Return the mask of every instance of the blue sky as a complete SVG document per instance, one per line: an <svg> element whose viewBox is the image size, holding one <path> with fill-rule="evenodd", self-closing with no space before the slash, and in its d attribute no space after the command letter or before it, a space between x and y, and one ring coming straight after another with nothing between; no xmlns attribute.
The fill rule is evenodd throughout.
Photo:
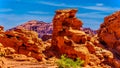
<svg viewBox="0 0 120 68"><path fill-rule="evenodd" d="M26 22L30 20L36 20L48 22L52 22L52 19L55 13L55 10L59 9L72 8L76 8L78 9L78 13L76 14L77 18L81 19L84 24L83 27L89 27L93 29L98 29L100 25L104 20L104 17L109 15L116 11L120 10L120 0L0 0L0 25L2 25L6 28L4 29L8 29L21 24Z"/></svg>

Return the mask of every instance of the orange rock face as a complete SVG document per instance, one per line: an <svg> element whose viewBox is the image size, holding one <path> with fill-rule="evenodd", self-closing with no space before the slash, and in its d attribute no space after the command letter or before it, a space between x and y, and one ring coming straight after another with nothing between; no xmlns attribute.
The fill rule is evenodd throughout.
<svg viewBox="0 0 120 68"><path fill-rule="evenodd" d="M82 35L78 35L82 33L79 31L80 29L81 26L82 28L82 22L78 19L75 17L75 15L77 11L76 9L68 9L66 10L58 10L57 9L56 14L53 20L53 27L54 25L53 29L52 42L52 46L56 47L57 48L59 49L57 50L61 55L64 54L65 54L69 57L75 59L78 57L85 60L86 62L86 64L89 60L89 53L88 49L84 46L80 46L84 48L85 52L83 51L79 51L83 49L76 50L75 46L74 48L74 42L75 44L78 43L80 44L85 43L86 39L82 38ZM78 32L75 32L76 31Z"/></svg>
<svg viewBox="0 0 120 68"><path fill-rule="evenodd" d="M100 41L103 41L106 45L108 47L117 51L120 57L120 52L119 54L120 48L119 49L120 45L120 40L119 42L120 36L120 11L117 12L109 16L105 17L104 22L105 23L101 24L101 27L100 27L98 35L99 35L100 39Z"/></svg>
<svg viewBox="0 0 120 68"><path fill-rule="evenodd" d="M56 14L53 20L53 27L54 25L53 30L53 34L52 41L52 45L57 45L56 41L57 43L57 36L61 37L61 39L65 37L64 36L68 35L66 36L70 35L68 34L70 29L70 28L79 30L82 25L82 22L75 17L75 15L77 11L76 9L71 9L73 10L69 9L67 10L58 10L57 9ZM61 44L65 44L63 43L65 42L61 43Z"/></svg>
<svg viewBox="0 0 120 68"><path fill-rule="evenodd" d="M50 48L50 49L46 50L46 55L50 57L53 55L54 56L60 57L62 54L66 54L67 56L68 57L74 59L78 58L78 57L85 61L84 66L94 63L94 65L93 66L93 67L97 65L101 64L101 62L104 62L100 60L101 56L100 58L97 54L104 56L104 55L100 53L100 52L102 48L98 46L99 42L98 43L97 38L95 38L92 36L88 34L87 34L81 30L80 29L82 26L82 22L78 19L75 17L75 15L77 11L76 9L67 9L65 10L58 10L57 9L56 14L53 20L53 31L52 40L52 44ZM96 62L93 60L98 60L95 64L94 62ZM93 59L93 56L97 58L95 58ZM113 56L111 55L106 55L109 56ZM107 52L106 50L105 54ZM106 59L104 58L103 58L104 60ZM99 50L96 49L98 48ZM50 51L51 50L53 51Z"/></svg>
<svg viewBox="0 0 120 68"><path fill-rule="evenodd" d="M44 53L48 58L52 56L60 57L61 55L66 54L67 56L68 57L73 59L80 58L85 61L84 66L86 68L111 68L113 66L117 68L118 68L120 67L116 66L118 63L114 58L113 54L109 51L103 48L105 47L101 46L103 45L99 43L97 35L89 35L92 33L85 33L83 29L83 31L79 29L82 27L82 22L78 19L75 17L75 15L77 11L76 9L67 9L65 10L58 10L57 9L56 14L53 20L53 28L52 43L51 47L50 47L44 51ZM114 64L112 63L117 62Z"/></svg>
<svg viewBox="0 0 120 68"><path fill-rule="evenodd" d="M116 58L120 60L120 11L118 11L113 14L109 16L105 17L104 22L105 23L102 23L98 32L98 36L100 37L100 42L104 44L102 45L106 45L104 46L106 47L113 52ZM119 68L120 67L119 65L119 67L116 68ZM120 65L120 63L118 64Z"/></svg>
<svg viewBox="0 0 120 68"><path fill-rule="evenodd" d="M1 33L0 34L0 43L1 43L6 47L10 47L15 49L16 53L21 54L28 55L26 56L31 56L39 60L41 60L43 56L42 55L42 45L43 47L42 42L38 37L38 36L36 32L24 30L18 29L14 30L16 31L8 31ZM41 50L40 48L41 45Z"/></svg>

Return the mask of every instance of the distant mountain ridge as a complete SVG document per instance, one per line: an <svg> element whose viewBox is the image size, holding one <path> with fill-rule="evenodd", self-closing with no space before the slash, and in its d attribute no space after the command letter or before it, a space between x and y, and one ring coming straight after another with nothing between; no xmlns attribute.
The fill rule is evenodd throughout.
<svg viewBox="0 0 120 68"><path fill-rule="evenodd" d="M37 32L38 33L38 37L41 38L49 38L47 39L51 38L52 33L53 29L53 24L51 23L47 23L42 21L32 20L27 22L26 22L13 28L12 28L7 31L18 29L24 29ZM96 31L89 28L82 28L81 30L88 34L92 35L92 37L95 33L96 35ZM45 36L44 37L44 35L45 35Z"/></svg>
<svg viewBox="0 0 120 68"><path fill-rule="evenodd" d="M32 20L27 22L26 22L23 24L17 26L8 30L8 31L16 29L24 29L32 31L30 30L35 31L39 34L38 35L40 39L43 35L51 35L52 34L53 26L52 28L52 23L47 23L42 21Z"/></svg>

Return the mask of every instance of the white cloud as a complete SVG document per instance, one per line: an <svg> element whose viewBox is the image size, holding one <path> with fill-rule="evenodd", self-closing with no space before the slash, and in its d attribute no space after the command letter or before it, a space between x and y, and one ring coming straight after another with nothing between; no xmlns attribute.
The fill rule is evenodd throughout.
<svg viewBox="0 0 120 68"><path fill-rule="evenodd" d="M77 14L77 17L88 18L103 18L108 15L102 14L100 13L102 12L92 12L90 13L81 13Z"/></svg>
<svg viewBox="0 0 120 68"><path fill-rule="evenodd" d="M38 2L38 3L47 5L52 6L65 7L80 7L82 6L76 5L70 5L63 3L57 3L47 2L42 1Z"/></svg>
<svg viewBox="0 0 120 68"><path fill-rule="evenodd" d="M108 7L104 6L104 4L100 3L98 3L94 6L90 6L76 5L70 5L63 3L57 3L49 2L41 1L37 3L53 6L64 7L76 8L80 8L92 10L103 11L107 12L110 11L115 11L120 10L120 8L118 7Z"/></svg>
<svg viewBox="0 0 120 68"><path fill-rule="evenodd" d="M98 6L83 6L83 8L88 9L95 10L108 12L111 11L115 11L120 10L120 8L107 7L103 6L102 7Z"/></svg>
<svg viewBox="0 0 120 68"><path fill-rule="evenodd" d="M103 6L105 4L101 3L97 3L96 6Z"/></svg>
<svg viewBox="0 0 120 68"><path fill-rule="evenodd" d="M0 12L8 12L13 11L13 9L7 8L3 8L5 9L0 9Z"/></svg>
<svg viewBox="0 0 120 68"><path fill-rule="evenodd" d="M49 14L49 12L37 11L28 11L28 13L33 14Z"/></svg>
<svg viewBox="0 0 120 68"><path fill-rule="evenodd" d="M40 1L39 3L52 6L67 6L63 3L58 3L60 4L56 3L48 2Z"/></svg>

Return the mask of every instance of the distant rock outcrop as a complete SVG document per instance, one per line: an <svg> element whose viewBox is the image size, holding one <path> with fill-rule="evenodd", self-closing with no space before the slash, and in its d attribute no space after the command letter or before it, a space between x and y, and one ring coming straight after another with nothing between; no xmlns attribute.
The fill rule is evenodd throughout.
<svg viewBox="0 0 120 68"><path fill-rule="evenodd" d="M98 33L96 32L98 31L94 30L90 29L92 28L81 28L83 32L84 31L87 35L88 34L92 36L93 36Z"/></svg>
<svg viewBox="0 0 120 68"><path fill-rule="evenodd" d="M43 35L48 35L52 34L53 26L52 28L52 23L47 23L42 21L32 20L30 21L29 21L23 24L8 30L8 31L18 29L24 29L37 32L40 39Z"/></svg>

